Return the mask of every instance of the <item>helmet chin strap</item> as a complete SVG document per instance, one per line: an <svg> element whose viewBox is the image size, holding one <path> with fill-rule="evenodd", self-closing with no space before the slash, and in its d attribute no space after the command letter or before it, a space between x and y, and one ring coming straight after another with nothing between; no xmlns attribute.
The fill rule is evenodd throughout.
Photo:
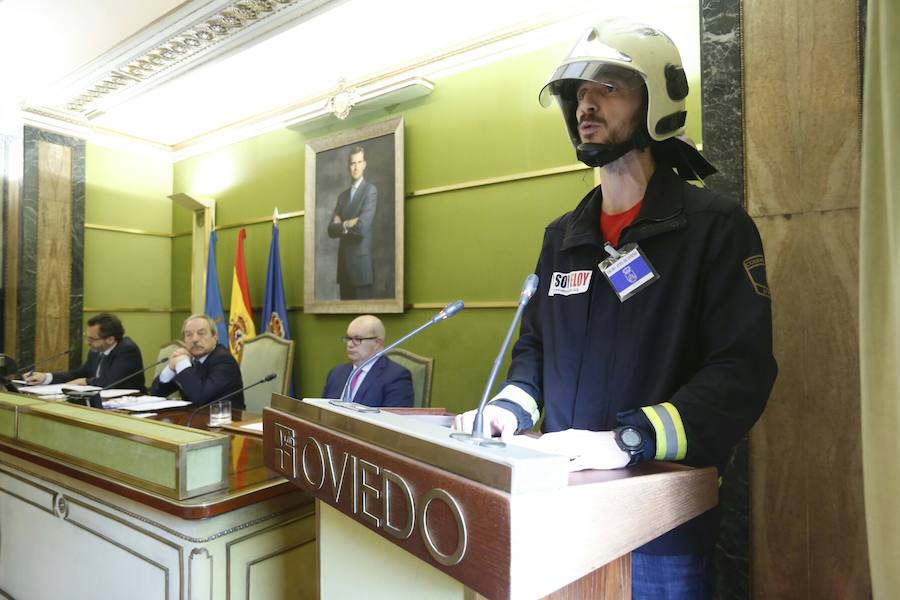
<svg viewBox="0 0 900 600"><path fill-rule="evenodd" d="M576 155L579 160L590 167L601 167L617 160L623 156L634 148L634 143L630 140L624 143L613 144L581 143L576 148Z"/></svg>
<svg viewBox="0 0 900 600"><path fill-rule="evenodd" d="M579 160L590 167L601 167L617 160L633 149L641 150L649 146L651 140L645 126L638 126L627 141L615 144L582 143L576 146L576 155Z"/></svg>

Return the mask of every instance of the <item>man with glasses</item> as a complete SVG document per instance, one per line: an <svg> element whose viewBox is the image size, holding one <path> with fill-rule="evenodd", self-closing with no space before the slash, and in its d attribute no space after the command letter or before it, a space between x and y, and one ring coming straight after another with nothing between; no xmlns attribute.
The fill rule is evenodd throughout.
<svg viewBox="0 0 900 600"><path fill-rule="evenodd" d="M406 369L383 356L354 373L348 389L350 401L369 406L390 407L413 407L414 401L411 373ZM383 348L385 339L385 329L383 324L377 317L370 315L363 315L353 320L347 328L346 335L342 337L350 363L339 365L331 369L328 375L322 396L326 398L339 399L353 369L363 363Z"/></svg>
<svg viewBox="0 0 900 600"><path fill-rule="evenodd" d="M90 349L87 360L75 370L53 373L32 372L26 376L25 381L30 385L58 383L68 383L76 385L91 385L103 387L113 384L120 388L145 390L142 355L139 348L134 341L124 335L125 330L119 318L115 314L103 312L88 319L84 337Z"/></svg>
<svg viewBox="0 0 900 600"><path fill-rule="evenodd" d="M176 349L170 357L167 365L160 373L151 386L151 395L167 396L180 390L182 398L196 405L203 405L244 387L239 366L227 348L219 344L216 324L212 318L204 314L194 314L185 320L182 327L183 340L187 347ZM229 398L235 408L241 409L245 407L243 394L239 393Z"/></svg>

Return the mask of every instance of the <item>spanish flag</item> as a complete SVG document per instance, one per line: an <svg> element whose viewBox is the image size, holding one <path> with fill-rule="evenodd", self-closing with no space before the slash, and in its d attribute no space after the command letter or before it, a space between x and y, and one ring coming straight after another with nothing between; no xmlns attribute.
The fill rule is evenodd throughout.
<svg viewBox="0 0 900 600"><path fill-rule="evenodd" d="M228 329L228 343L230 351L236 360L240 362L245 341L254 338L256 333L252 317L252 308L250 302L244 256L244 240L246 236L245 229L241 228L238 234L236 253L232 283L231 302Z"/></svg>

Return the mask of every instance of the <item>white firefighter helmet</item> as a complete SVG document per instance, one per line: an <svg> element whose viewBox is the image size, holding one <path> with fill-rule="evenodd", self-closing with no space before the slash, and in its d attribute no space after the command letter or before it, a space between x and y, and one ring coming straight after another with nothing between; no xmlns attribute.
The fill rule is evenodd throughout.
<svg viewBox="0 0 900 600"><path fill-rule="evenodd" d="M605 21L585 31L569 53L554 71L540 93L540 102L545 107L550 105L552 97L556 97L563 114L573 146L577 147L580 143L575 113L577 102L575 95L581 82L589 81L599 83L618 81L620 86L632 83L637 86L642 83L646 86L647 100L646 132L650 139L636 147L646 146L651 140L661 141L682 133L686 117L685 100L688 93L688 85L679 52L672 40L662 32L648 25L617 20Z"/></svg>

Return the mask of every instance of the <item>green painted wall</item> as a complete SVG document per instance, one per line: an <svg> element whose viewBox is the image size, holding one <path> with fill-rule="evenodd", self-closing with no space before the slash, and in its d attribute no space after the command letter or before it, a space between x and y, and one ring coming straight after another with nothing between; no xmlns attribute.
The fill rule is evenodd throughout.
<svg viewBox="0 0 900 600"><path fill-rule="evenodd" d="M318 137L402 115L405 120L405 189L409 191L572 164L576 162L557 108L542 109L536 101L539 89L566 47L554 47L436 80L436 90L426 98L342 122L280 130L174 164L172 191L209 195L217 199L217 223L222 226L272 214L275 206L282 212L303 210L305 143ZM405 201L405 303L445 303L460 298L470 302L515 301L523 278L534 268L545 224L573 207L593 185L593 173L586 171L413 198ZM514 311L510 309L467 309L454 319L437 326L405 345L409 350L436 358L432 404L454 411L469 409L479 400L492 363ZM292 309L289 322L297 342L295 373L299 395L319 396L328 369L346 359L339 339L352 315L311 315ZM303 299L303 218L293 218L281 223L281 252L288 306L300 306ZM190 235L176 237L172 244L171 305L179 310L172 315L171 336L176 335L189 305ZM252 305L260 314L271 224L247 226L246 258ZM228 306L237 229L220 230L217 258L223 300ZM408 310L402 315L384 315L389 337L401 335L432 317L433 310ZM700 142L699 94L689 97L688 135ZM190 214L176 206L171 213L171 227L177 234L190 232Z"/></svg>
<svg viewBox="0 0 900 600"><path fill-rule="evenodd" d="M170 339L172 290L171 283L172 253L172 238L166 237L106 231L89 228L85 230L84 289L85 320L94 314L89 309L116 309L128 335L141 347L145 363L155 358L158 348ZM89 144L86 150L86 189L85 220L87 224L171 234L171 201L167 198L172 192L172 166L170 161Z"/></svg>

